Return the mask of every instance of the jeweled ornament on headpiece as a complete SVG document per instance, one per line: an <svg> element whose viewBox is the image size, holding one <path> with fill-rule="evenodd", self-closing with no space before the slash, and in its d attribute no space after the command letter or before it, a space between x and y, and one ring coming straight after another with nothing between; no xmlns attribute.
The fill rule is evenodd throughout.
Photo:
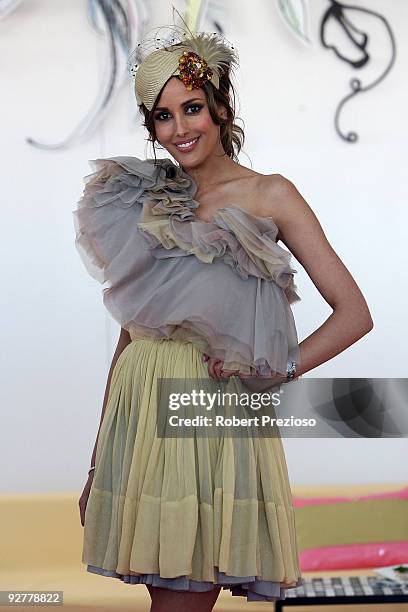
<svg viewBox="0 0 408 612"><path fill-rule="evenodd" d="M219 80L225 71L231 71L238 66L238 55L234 48L222 34L202 32L193 33L189 29L178 26L161 26L156 32L154 37L146 38L138 45L131 55L128 62L128 69L134 80L135 94L138 105L144 104L148 110L152 109L163 87L172 76L178 76L188 90L197 89L203 86L208 80L214 87L219 88Z"/></svg>
<svg viewBox="0 0 408 612"><path fill-rule="evenodd" d="M192 51L184 51L179 60L179 66L180 76L188 91L190 91L194 88L196 89L201 87L206 81L211 79L213 72L208 66L206 61L198 56L197 54Z"/></svg>

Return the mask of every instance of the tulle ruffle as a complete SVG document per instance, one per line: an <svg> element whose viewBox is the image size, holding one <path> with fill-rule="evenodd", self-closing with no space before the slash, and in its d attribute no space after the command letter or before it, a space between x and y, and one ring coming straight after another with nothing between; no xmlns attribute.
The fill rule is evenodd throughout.
<svg viewBox="0 0 408 612"><path fill-rule="evenodd" d="M145 237L153 256L159 259L184 255L195 255L201 262L212 263L215 258L222 258L242 279L247 279L249 275L273 281L283 288L290 303L300 300L294 282L295 269L290 266L291 254L276 243L278 228L271 217L261 217L251 214L236 206L231 206L218 209L211 223L195 218L194 211L199 205L194 199L197 186L191 177L165 159L163 180L152 189L147 190L138 224ZM167 173L171 173L171 178L166 178Z"/></svg>
<svg viewBox="0 0 408 612"><path fill-rule="evenodd" d="M237 207L226 207L218 210L212 223L197 220L192 223L186 224L172 217L158 220L148 216L145 209L137 226L145 233L153 255L159 259L172 256L164 251L179 247L173 256L185 255L181 251L193 254L204 263L211 263L216 258L221 257L242 279L247 279L249 275L273 281L285 291L288 301L292 303L300 299L296 292L293 276L296 271L289 265L291 254L278 245L275 240L278 229L271 218L256 217Z"/></svg>
<svg viewBox="0 0 408 612"><path fill-rule="evenodd" d="M190 579L186 576L182 576L173 578L163 578L159 574L147 573L138 575L132 574L120 574L112 570L108 570L90 565L87 565L87 571L108 577L118 578L127 584L143 584L180 591L199 592L211 591L216 586L221 586L223 590L230 589L232 596L241 596L246 597L248 602L259 601L272 601L281 600L286 598L286 590L290 588L296 588L304 583L304 579L300 578L296 583L289 587L282 587L281 583L277 582L261 580L254 576L237 577L228 575L223 572L216 570L216 582L208 582L197 581Z"/></svg>
<svg viewBox="0 0 408 612"><path fill-rule="evenodd" d="M142 337L186 338L212 357L225 360L224 369L237 370L241 373L268 377L285 373L288 358L298 363L300 355L294 319L289 305L300 299L295 290L290 262L291 254L275 243L277 228L272 219L255 216L233 206L219 209L211 224L197 219L193 213L199 204L193 199L197 188L190 177L168 159L155 161L123 156L90 161L94 172L86 177L84 192L73 215L76 232L76 246L89 273L103 285L103 301L113 318L135 338Z"/></svg>
<svg viewBox="0 0 408 612"><path fill-rule="evenodd" d="M277 373L284 373L281 369L281 364L286 364L288 357L296 361L298 357L297 348L297 338L294 328L288 323L285 328L276 305L282 299L278 291L274 288L274 308L264 302L261 295L256 311L262 312L268 322L267 314L271 328L265 337L265 329L262 325L257 332L247 328L246 332L237 328L231 329L229 334L221 328L217 329L212 322L204 318L196 317L189 320L175 318L165 325L159 323L160 319L160 309L152 306L149 314L148 325L143 325L132 322L128 329L131 339L135 340L143 338L160 339L169 339L193 343L201 352L223 361L223 371L239 371L241 375L271 378ZM241 320L237 303L235 310L231 309L231 317L236 313L238 327ZM180 298L177 312L181 312L182 306ZM282 303L282 311L286 305Z"/></svg>

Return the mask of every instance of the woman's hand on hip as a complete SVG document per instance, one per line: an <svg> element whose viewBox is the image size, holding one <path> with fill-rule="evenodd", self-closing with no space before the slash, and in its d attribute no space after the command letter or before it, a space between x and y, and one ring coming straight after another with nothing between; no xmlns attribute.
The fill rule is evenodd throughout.
<svg viewBox="0 0 408 612"><path fill-rule="evenodd" d="M223 370L224 363L221 359L217 358L212 358L208 355L204 353L203 360L207 363L209 375L216 380L220 381L225 380L230 377L239 374L239 370Z"/></svg>

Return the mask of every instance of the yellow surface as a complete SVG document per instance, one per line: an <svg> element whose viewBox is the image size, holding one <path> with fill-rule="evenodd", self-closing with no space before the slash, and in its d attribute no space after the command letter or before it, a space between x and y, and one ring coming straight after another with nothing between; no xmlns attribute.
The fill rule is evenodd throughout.
<svg viewBox="0 0 408 612"><path fill-rule="evenodd" d="M62 494L36 495L0 495L1 514L0 531L1 552L0 559L0 590L39 590L62 590L64 594L63 612L83 610L149 612L150 599L146 586L123 584L120 580L91 574L81 562L83 528L80 523L78 501L80 492ZM394 490L406 485L405 484L332 487L293 487L292 492L296 495L360 494ZM248 603L245 598L232 597L228 589L220 593L215 610L233 611L244 610L272 610L274 605L267 602ZM379 606L318 606L316 612L357 612L382 612ZM367 570L336 571L334 575L367 575L373 573ZM396 604L381 608L408 612L408 604ZM314 612L312 607L288 607L294 612ZM334 572L303 573L304 577L330 575Z"/></svg>
<svg viewBox="0 0 408 612"><path fill-rule="evenodd" d="M351 501L347 503L338 503L313 505L296 508L296 525L300 551L301 550L327 546L350 545L356 543L365 544L373 542L408 541L408 499L370 499L362 501ZM388 517L392 517L391 522Z"/></svg>

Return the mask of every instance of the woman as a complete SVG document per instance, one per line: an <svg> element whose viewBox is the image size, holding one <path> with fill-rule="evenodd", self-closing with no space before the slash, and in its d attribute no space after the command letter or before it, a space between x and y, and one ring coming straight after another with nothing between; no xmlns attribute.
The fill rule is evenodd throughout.
<svg viewBox="0 0 408 612"><path fill-rule="evenodd" d="M284 598L286 589L301 585L293 506L281 437L159 437L155 434L157 378L218 380L242 390L262 391L293 380L343 351L374 327L368 307L355 281L329 244L314 213L291 182L279 174L263 175L237 163L243 132L235 125L230 76L238 55L219 35L186 33L170 45L168 39L135 66L135 94L152 142L159 142L174 159L151 160L123 157L93 160L94 173L86 177L85 191L74 214L77 247L90 273L105 285L103 302L122 328L108 377L99 429L87 482L79 502L84 535L83 561L89 571L147 586L152 599L152 612L190 610L211 611L222 587L251 601L271 601ZM276 243L280 240L297 257L334 313L310 336L299 344L290 304L298 300L290 253Z"/></svg>

